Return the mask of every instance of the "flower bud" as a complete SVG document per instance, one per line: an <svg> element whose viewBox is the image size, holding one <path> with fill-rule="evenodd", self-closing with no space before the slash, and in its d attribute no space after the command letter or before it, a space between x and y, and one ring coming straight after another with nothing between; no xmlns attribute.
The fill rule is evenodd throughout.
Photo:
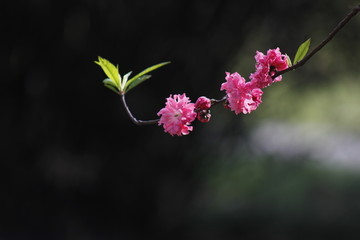
<svg viewBox="0 0 360 240"><path fill-rule="evenodd" d="M210 110L202 110L197 113L197 118L200 122L205 123L209 122L211 117Z"/></svg>
<svg viewBox="0 0 360 240"><path fill-rule="evenodd" d="M211 100L209 98L202 96L203 97L199 97L195 103L195 108L199 110L206 110L210 108L211 106Z"/></svg>

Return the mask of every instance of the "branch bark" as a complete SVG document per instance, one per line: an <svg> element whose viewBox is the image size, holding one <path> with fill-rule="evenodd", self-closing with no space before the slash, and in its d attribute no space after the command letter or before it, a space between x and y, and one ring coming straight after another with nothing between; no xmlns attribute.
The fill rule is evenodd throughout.
<svg viewBox="0 0 360 240"><path fill-rule="evenodd" d="M358 5L358 6L352 9L337 25L322 42L307 55L300 61L294 65L282 71L277 72L272 78L274 79L279 76L285 73L296 69L302 66L314 55L319 51L343 28L360 10L360 5Z"/></svg>

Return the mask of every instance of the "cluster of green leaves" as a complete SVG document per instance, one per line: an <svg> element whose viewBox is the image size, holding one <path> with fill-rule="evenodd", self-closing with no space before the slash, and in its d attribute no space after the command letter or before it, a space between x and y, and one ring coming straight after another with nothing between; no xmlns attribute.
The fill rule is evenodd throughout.
<svg viewBox="0 0 360 240"><path fill-rule="evenodd" d="M171 62L163 62L152 66L147 68L139 73L133 77L128 79L132 72L131 71L122 76L119 74L118 66L114 66L111 62L99 56L97 61L94 62L99 65L102 69L108 78L102 81L106 87L118 94L123 95L138 85L151 77L148 73L170 63Z"/></svg>

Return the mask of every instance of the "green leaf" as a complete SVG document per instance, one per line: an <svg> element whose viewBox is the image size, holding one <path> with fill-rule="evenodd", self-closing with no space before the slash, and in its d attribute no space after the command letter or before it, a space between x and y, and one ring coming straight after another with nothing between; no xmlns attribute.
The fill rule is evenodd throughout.
<svg viewBox="0 0 360 240"><path fill-rule="evenodd" d="M285 53L287 63L289 68L290 66L291 68L292 64L290 57L286 54Z"/></svg>
<svg viewBox="0 0 360 240"><path fill-rule="evenodd" d="M170 63L172 63L169 61L167 62L163 62L152 66L147 68L138 74L133 77L129 80L128 80L126 84L125 89L127 89L129 85L140 77L144 75L161 67ZM148 79L147 77L145 80ZM141 80L140 84L142 82ZM133 85L132 89L134 87ZM140 83L136 84L137 85Z"/></svg>
<svg viewBox="0 0 360 240"><path fill-rule="evenodd" d="M119 94L120 90L118 88L112 80L108 78L107 77L104 81L103 79L104 86L108 88L118 94Z"/></svg>
<svg viewBox="0 0 360 240"><path fill-rule="evenodd" d="M118 69L118 67L115 67L112 63L105 59L99 56L98 59L99 60L94 62L99 65L103 70L109 79L114 83L117 88L120 88L121 84L121 78Z"/></svg>
<svg viewBox="0 0 360 240"><path fill-rule="evenodd" d="M309 38L309 39L302 43L299 47L295 55L293 62L293 64L295 64L303 59L306 55L309 49L311 41L311 38Z"/></svg>
<svg viewBox="0 0 360 240"><path fill-rule="evenodd" d="M104 86L108 88L117 94L119 94L119 93L115 87L112 86L114 85L104 84Z"/></svg>
<svg viewBox="0 0 360 240"><path fill-rule="evenodd" d="M113 81L111 79L107 78L103 80L104 86L105 84L110 85L116 88L117 88L117 87Z"/></svg>
<svg viewBox="0 0 360 240"><path fill-rule="evenodd" d="M130 90L143 82L151 77L151 75L144 75L142 76L141 76L131 82L128 86L126 90L126 92L130 91Z"/></svg>
<svg viewBox="0 0 360 240"><path fill-rule="evenodd" d="M128 77L131 75L132 71L129 72L123 76L122 82L121 85L121 91L124 91L125 89L126 84L128 80Z"/></svg>

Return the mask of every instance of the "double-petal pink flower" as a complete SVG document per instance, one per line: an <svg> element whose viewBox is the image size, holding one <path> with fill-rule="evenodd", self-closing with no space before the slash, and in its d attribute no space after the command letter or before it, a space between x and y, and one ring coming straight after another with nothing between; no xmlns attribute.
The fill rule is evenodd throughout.
<svg viewBox="0 0 360 240"><path fill-rule="evenodd" d="M262 101L261 102L261 97L263 93L261 89L256 87L252 84L250 82L246 82L244 78L240 74L236 72L232 74L226 72L226 82L221 85L221 90L226 90L228 104L231 110L237 114L242 113L247 114L256 109Z"/></svg>
<svg viewBox="0 0 360 240"><path fill-rule="evenodd" d="M179 93L175 95L171 95L167 99L165 107L160 110L157 115L160 116L159 125L163 124L164 131L169 133L171 136L176 135L180 136L189 134L189 131L192 131L193 127L189 125L195 120L197 115L195 111L195 107L194 103L190 103L189 98L184 94L180 95Z"/></svg>
<svg viewBox="0 0 360 240"><path fill-rule="evenodd" d="M255 57L256 63L255 68L256 66L256 71L250 75L250 79L252 83L255 87L260 88L264 88L270 85L274 82L282 81L282 77L281 75L273 79L272 77L278 72L288 68L287 56L281 53L279 48L275 49L268 49L266 56L261 52L257 51Z"/></svg>

